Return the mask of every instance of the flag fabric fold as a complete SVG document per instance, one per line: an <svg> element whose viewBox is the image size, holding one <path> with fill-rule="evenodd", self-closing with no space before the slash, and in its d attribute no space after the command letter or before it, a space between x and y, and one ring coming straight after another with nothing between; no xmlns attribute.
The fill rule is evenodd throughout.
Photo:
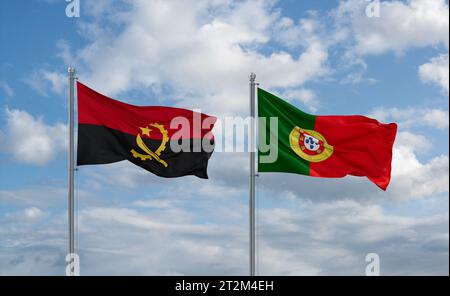
<svg viewBox="0 0 450 296"><path fill-rule="evenodd" d="M161 177L177 177L189 175L194 175L201 178L208 178L207 171L208 161L214 149L214 138L211 131L217 118L185 109L159 106L137 106L124 103L107 97L93 90L77 81L78 111L78 134L77 165L104 164L127 160Z"/></svg>
<svg viewBox="0 0 450 296"><path fill-rule="evenodd" d="M269 144L278 146L278 156L276 161L269 163L261 162L261 156L266 154L259 152L258 172L284 172L302 174L316 177L337 178L349 175L360 176L365 176L382 189L387 190L391 177L392 148L396 137L397 127L395 123L386 124L380 123L376 120L363 116L356 115L350 116L317 116L305 113L285 101L266 91L258 88L258 118L268 118L265 122L269 122L268 117L278 117L278 142ZM260 138L269 139L270 128L267 123L266 126L259 129Z"/></svg>

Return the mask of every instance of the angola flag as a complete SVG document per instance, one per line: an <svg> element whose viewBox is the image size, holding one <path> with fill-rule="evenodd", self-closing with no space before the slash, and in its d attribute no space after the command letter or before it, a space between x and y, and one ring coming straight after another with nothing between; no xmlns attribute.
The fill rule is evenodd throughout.
<svg viewBox="0 0 450 296"><path fill-rule="evenodd" d="M267 156L268 152L264 153L260 141L258 168L258 172L282 172L302 174L317 177L338 178L348 175L365 176L382 189L386 190L391 178L392 147L396 136L397 127L396 123L384 124L380 123L376 120L362 116L315 116L301 111L280 98L261 89L258 89L258 115L260 119L259 139L270 139L269 117L278 117L278 130L272 132L278 132L278 142L269 144L270 149L278 148L278 157L272 162L262 161L261 156ZM264 122L260 120L266 118Z"/></svg>
<svg viewBox="0 0 450 296"><path fill-rule="evenodd" d="M211 131L217 118L189 110L177 108L156 106L136 106L117 101L100 94L79 82L77 86L78 104L78 136L77 165L105 164L127 160L161 177L178 177L188 175L194 175L201 178L207 178L207 165L214 148L214 138Z"/></svg>

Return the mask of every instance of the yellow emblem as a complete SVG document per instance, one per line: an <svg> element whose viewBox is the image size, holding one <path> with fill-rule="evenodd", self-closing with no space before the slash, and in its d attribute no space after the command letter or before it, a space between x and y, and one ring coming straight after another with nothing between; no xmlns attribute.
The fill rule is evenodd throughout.
<svg viewBox="0 0 450 296"><path fill-rule="evenodd" d="M168 167L168 163L160 158L161 153L166 149L166 145L169 140L168 132L167 131L162 124L153 123L145 127L140 127L141 133L137 134L136 138L136 142L139 148L147 154L142 154L132 149L131 152L134 158L140 158L142 161L151 160L153 159L160 163L165 167ZM150 132L153 131L151 127L156 128L161 133L162 137L162 141L160 145L156 151L149 149L142 139L141 134L143 135L150 136Z"/></svg>
<svg viewBox="0 0 450 296"><path fill-rule="evenodd" d="M294 152L303 159L312 162L319 162L323 161L327 159L332 155L334 151L334 147L328 144L324 136L322 136L319 132L312 130L303 129L296 126L292 130L289 136L290 145Z"/></svg>

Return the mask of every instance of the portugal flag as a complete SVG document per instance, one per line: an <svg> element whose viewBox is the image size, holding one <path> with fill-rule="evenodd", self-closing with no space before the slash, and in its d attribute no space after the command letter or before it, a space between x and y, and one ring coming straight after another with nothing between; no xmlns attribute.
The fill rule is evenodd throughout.
<svg viewBox="0 0 450 296"><path fill-rule="evenodd" d="M396 136L397 127L396 123L384 124L380 123L376 120L362 116L315 116L303 112L281 99L261 89L258 89L258 115L260 119L259 139L269 139L270 128L268 117L278 117L278 132L278 139L277 143L270 143L270 149L278 148L278 156L274 162L261 161L263 156L270 153L259 153L258 172L284 172L302 174L317 177L338 178L348 175L365 176L382 189L386 190L391 178L392 147ZM260 118L267 118L264 123L268 122L264 125Z"/></svg>
<svg viewBox="0 0 450 296"><path fill-rule="evenodd" d="M117 101L102 95L79 82L77 86L78 102L78 138L77 165L104 164L127 160L159 176L166 177L176 177L188 175L194 175L201 178L207 178L207 165L214 148L214 140L212 131L216 118L203 114L184 109L167 107L151 106L136 106Z"/></svg>

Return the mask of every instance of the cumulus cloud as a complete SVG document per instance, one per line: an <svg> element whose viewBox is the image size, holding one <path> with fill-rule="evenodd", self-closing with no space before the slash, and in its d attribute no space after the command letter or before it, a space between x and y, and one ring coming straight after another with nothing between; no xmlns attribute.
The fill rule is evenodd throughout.
<svg viewBox="0 0 450 296"><path fill-rule="evenodd" d="M394 148L393 154L392 175L392 185L391 192L398 201L402 201L414 198L427 197L432 196L437 194L448 193L449 179L449 159L447 155L442 155L434 157L426 163L420 162L415 154L421 152L421 146L425 149L430 149L430 145L426 140L419 136L413 136L410 132L400 133Z"/></svg>
<svg viewBox="0 0 450 296"><path fill-rule="evenodd" d="M422 126L426 126L435 128L443 130L448 129L449 125L449 111L437 108L432 109L428 108L409 107L405 108L391 108L377 107L368 115L377 119L382 122L386 122L391 121L397 122L402 128L407 129L414 127Z"/></svg>
<svg viewBox="0 0 450 296"><path fill-rule="evenodd" d="M337 23L342 25L341 30L349 31L355 40L355 50L362 54L379 54L391 51L397 54L401 54L410 48L418 47L439 46L445 46L448 50L449 40L449 10L448 5L445 0L430 0L426 1L420 0L398 1L380 1L380 17L367 17L365 12L368 2L363 0L350 0L346 1L341 1L338 9L334 12Z"/></svg>
<svg viewBox="0 0 450 296"><path fill-rule="evenodd" d="M54 93L60 95L64 93L67 88L68 83L67 80L67 76L60 72L46 70L44 69L40 69L32 72L30 76L25 79L25 83L28 85L39 94L45 97L49 96L50 93ZM64 51L61 55L65 55ZM66 49L62 49L63 51Z"/></svg>
<svg viewBox="0 0 450 296"><path fill-rule="evenodd" d="M428 83L434 84L440 87L444 91L448 94L449 92L449 54L443 54L433 58L429 62L424 64L419 67L419 76L423 82Z"/></svg>
<svg viewBox="0 0 450 296"><path fill-rule="evenodd" d="M291 208L274 208L262 209L260 213L260 270L263 274L276 275L280 274L295 275L311 275L348 274L363 275L365 267L364 258L367 253L375 252L381 256L381 274L386 275L407 275L420 274L447 273L448 264L441 264L438 258L446 258L448 254L448 215L437 215L426 218L416 218L404 217L385 213L380 206L370 205L362 205L353 201L344 200L322 203L303 203L291 204ZM409 260L421 255L412 255L417 251L428 260ZM403 267L398 263L405 260L410 262Z"/></svg>
<svg viewBox="0 0 450 296"><path fill-rule="evenodd" d="M67 126L63 124L59 123L52 125L48 125L43 122L42 118L37 118L25 111L14 109L6 109L6 125L4 129L1 143L0 150L11 153L16 160L20 162L36 165L45 165L55 157L59 151L65 150L68 147Z"/></svg>
<svg viewBox="0 0 450 296"><path fill-rule="evenodd" d="M434 127L436 127L442 129L448 129L449 125L449 112L445 110L437 109L433 109L431 110L425 114L423 119L427 125Z"/></svg>
<svg viewBox="0 0 450 296"><path fill-rule="evenodd" d="M281 92L280 96L290 101L297 101L301 103L307 107L311 112L315 112L317 111L319 106L319 102L317 98L317 96L314 91L304 88L300 88L302 89L287 89Z"/></svg>
<svg viewBox="0 0 450 296"><path fill-rule="evenodd" d="M51 206L56 207L61 207L65 206L65 202L60 198L67 195L67 189L63 188L51 187L36 186L31 188L23 188L12 190L0 190L0 201L3 206L23 207L32 208L47 208Z"/></svg>
<svg viewBox="0 0 450 296"><path fill-rule="evenodd" d="M0 89L6 96L11 97L14 95L14 91L13 90L8 83L4 81L0 81Z"/></svg>
<svg viewBox="0 0 450 296"><path fill-rule="evenodd" d="M15 212L7 212L4 217L9 221L10 220L17 220L21 222L19 223L38 223L46 219L49 215L49 213L37 207L32 206L34 207L23 208L25 209Z"/></svg>
<svg viewBox="0 0 450 296"><path fill-rule="evenodd" d="M382 275L442 275L448 272L448 252L448 215L436 214L426 217L407 217L385 212L380 206L363 204L348 200L315 203L281 197L275 207L261 207L258 213L258 273L264 275L364 275L365 255L370 252L377 252L382 258ZM248 275L248 240L246 203L236 203L236 197L215 202L215 212L199 211L192 215L191 205L178 207L178 213L164 207L153 210L147 207L136 209L124 207L87 207L79 211L77 229L77 253L81 256L82 275ZM5 267L0 272L11 274L64 274L65 265L63 257L66 241L61 239L65 234L65 216L58 215L52 218L51 223L37 224L0 217L3 226L0 230L0 264ZM230 208L236 210L237 216L229 216ZM410 260L419 257L424 260Z"/></svg>
<svg viewBox="0 0 450 296"><path fill-rule="evenodd" d="M437 274L445 272L445 267L436 263L446 256L445 248L448 244L445 234L447 229L448 217L439 215L431 218L416 219L386 214L379 206L363 206L353 201L341 201L329 203L313 204L299 202L291 204L291 208L260 209L259 216L260 225L258 238L259 254L259 273L271 275L312 275L349 274L362 275L365 267L364 255L373 251L379 252L383 259L383 274ZM113 253L116 257L110 261L115 265L121 265L129 260L135 263L132 269L124 270L136 274L176 274L195 275L207 273L214 274L222 269L218 274L247 274L247 258L246 249L238 249L246 245L246 230L241 223L235 226L219 227L214 223L202 226L203 229L191 234L190 230L199 227L191 222L183 221L187 227L171 227L169 221L163 223L166 235L157 239L151 216L141 216L142 220L136 221L136 212L124 211L118 220L114 209L105 210L111 214L99 217L88 212L83 213L84 221L90 226L91 232L87 242L106 225L114 225L120 236L125 235L132 241L144 239L139 245L130 244L132 250L125 252L123 243L111 244L106 241L118 241L111 235L98 236L99 251L90 241L88 250L100 256ZM395 251L408 246L408 256L402 256L403 261L415 252L422 252L425 244L436 247L421 254L428 258L427 262L417 262L416 268L404 268L396 263L400 254ZM90 272L102 273L101 266L90 265ZM152 255L145 251L145 242L152 243ZM411 243L419 239L424 243L411 248ZM393 244L399 248L385 248L386 242ZM89 258L93 259L94 254L89 254ZM138 258L145 262L137 263ZM429 269L421 269L424 265Z"/></svg>
<svg viewBox="0 0 450 296"><path fill-rule="evenodd" d="M119 186L127 188L135 188L145 182L146 184L153 183L154 178L149 176L148 172L139 167L133 165L127 161L123 161L101 166L91 166L87 167L83 166L79 167L80 174L85 174L87 180L86 187L98 189L107 186Z"/></svg>
<svg viewBox="0 0 450 296"><path fill-rule="evenodd" d="M43 216L44 214L39 208L35 207L30 207L32 208L26 208L24 211L25 216L28 218L34 219L35 218L39 218Z"/></svg>
<svg viewBox="0 0 450 296"><path fill-rule="evenodd" d="M448 52L449 44L449 8L446 0L414 0L400 1L396 0L384 1L379 1L379 17L368 17L366 13L369 5L373 5L375 1L369 2L365 0L342 0L336 9L332 10L333 24L330 29L337 38L337 42L345 48L342 58L344 67L350 68L352 72L343 79L343 83L366 83L373 84L378 80L364 77L366 67L363 57L370 55L379 55L392 52L397 55L401 55L411 49L431 47ZM439 68L444 62L447 55L447 82L448 80L448 53L434 59L421 67L420 74L423 81L439 84L448 92L448 81L445 87L445 75ZM358 67L355 71L354 66Z"/></svg>
<svg viewBox="0 0 450 296"><path fill-rule="evenodd" d="M429 151L432 147L429 140L424 136L420 134L415 134L411 132L407 131L400 131L402 132L398 132L396 139L396 148L403 149L407 149L411 151L416 153L420 153Z"/></svg>
<svg viewBox="0 0 450 296"><path fill-rule="evenodd" d="M349 84L351 85L363 83L370 84L376 84L377 80L373 78L369 78L365 77L365 74L366 68L362 68L364 69L357 70L348 74L342 79L341 83L344 84Z"/></svg>
<svg viewBox="0 0 450 296"><path fill-rule="evenodd" d="M247 75L251 72L256 72L259 80L265 88L282 87L298 88L307 82L327 74L326 64L328 57L327 46L311 32L310 37L302 43L305 50L295 55L279 50L264 51L262 47L275 38L270 34L280 17L278 11L273 8L273 1L265 0L231 1L141 1L133 1L127 12L118 21L125 25L120 34L113 36L105 30L103 35L78 51L74 58L84 69L81 73L81 78L89 84L106 94L113 95L132 89L150 89L157 91L162 88L177 89L172 94L173 98L178 99L177 103L190 106L200 106L207 111L212 108L216 112L245 112L247 105L248 79ZM118 20L103 20L110 25ZM68 56L67 49L63 49L64 56Z"/></svg>
<svg viewBox="0 0 450 296"><path fill-rule="evenodd" d="M290 18L283 16L275 23L273 28L274 38L277 41L282 45L290 49L297 49L302 47L306 47L313 42L317 42L320 40L324 45L329 46L333 45L338 42L342 41L344 36L337 34L328 34L327 29L323 23L318 12L316 11L308 11L306 17L298 20L297 22Z"/></svg>

